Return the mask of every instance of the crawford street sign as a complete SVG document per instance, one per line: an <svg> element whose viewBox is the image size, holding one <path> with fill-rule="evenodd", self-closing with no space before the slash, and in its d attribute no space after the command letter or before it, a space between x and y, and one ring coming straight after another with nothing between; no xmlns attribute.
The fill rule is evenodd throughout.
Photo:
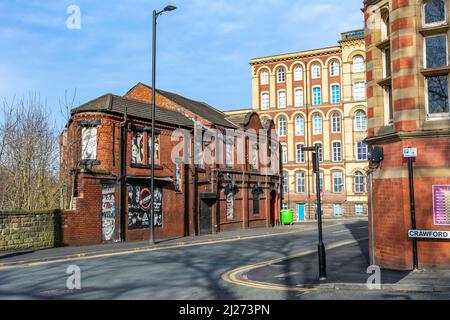
<svg viewBox="0 0 450 320"><path fill-rule="evenodd" d="M450 231L446 231L426 230L409 230L408 233L409 238L414 238L433 239L450 239Z"/></svg>

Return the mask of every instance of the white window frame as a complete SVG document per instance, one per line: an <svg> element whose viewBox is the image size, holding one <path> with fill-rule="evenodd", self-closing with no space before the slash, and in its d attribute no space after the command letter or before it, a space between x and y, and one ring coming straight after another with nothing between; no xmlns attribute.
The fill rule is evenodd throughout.
<svg viewBox="0 0 450 320"><path fill-rule="evenodd" d="M333 193L339 194L343 193L344 189L344 176L342 172L340 171L334 171L333 174ZM340 175L340 180L341 184L339 185L340 189L338 190L336 190L337 185L336 182L337 179L336 178L337 175Z"/></svg>
<svg viewBox="0 0 450 320"><path fill-rule="evenodd" d="M354 175L354 192L357 194L362 194L366 192L366 183L364 178L364 174L360 171L356 171ZM359 173L361 174L362 184L362 191L358 191L357 188L358 185L361 185L357 183L357 173Z"/></svg>
<svg viewBox="0 0 450 320"><path fill-rule="evenodd" d="M367 130L367 113L363 110L357 110L355 113L355 131L360 132L368 131ZM365 114L365 118L364 127L358 127L358 115L359 113L363 113ZM360 124L362 124L361 120L360 122L359 120Z"/></svg>
<svg viewBox="0 0 450 320"><path fill-rule="evenodd" d="M285 83L286 81L286 69L283 67L278 67L277 72L277 83ZM281 76L282 74L282 78Z"/></svg>
<svg viewBox="0 0 450 320"><path fill-rule="evenodd" d="M332 148L332 162L337 163L342 162L343 157L343 153L342 142L338 140L334 141L333 140L331 144ZM335 148L334 144L337 143L339 143L339 153L337 154L339 157L339 159L335 158Z"/></svg>
<svg viewBox="0 0 450 320"><path fill-rule="evenodd" d="M341 133L342 131L342 118L341 114L337 111L333 111L331 117L331 125L332 133ZM338 127L339 130L334 130L336 129L335 126L336 122L335 124L336 114L339 122L337 123Z"/></svg>
<svg viewBox="0 0 450 320"><path fill-rule="evenodd" d="M352 65L352 69L353 73L361 73L366 71L366 62L363 56L361 55L356 55L353 59ZM362 58L362 63L360 64L355 64L355 62L357 59L358 58ZM360 66L359 65L361 66L357 69L356 70L356 66Z"/></svg>
<svg viewBox="0 0 450 320"><path fill-rule="evenodd" d="M270 93L266 91L262 92L261 93L261 109L262 111L266 111L270 109ZM267 107L265 107L264 103L265 99L262 97L267 96Z"/></svg>
<svg viewBox="0 0 450 320"><path fill-rule="evenodd" d="M368 147L367 143L366 143L363 141L357 141L356 144L356 160L359 161L368 161ZM366 159L361 159L359 156L359 148L358 144L360 143L364 143L366 147Z"/></svg>
<svg viewBox="0 0 450 320"><path fill-rule="evenodd" d="M319 113L315 113L313 116L313 135L319 135L323 134L323 118L321 114ZM320 132L318 131L316 131L316 116L317 114L320 118L321 119L320 124Z"/></svg>
<svg viewBox="0 0 450 320"><path fill-rule="evenodd" d="M312 89L313 101L313 105L316 106L322 105L323 101L321 100L323 99L322 94L321 86L314 86ZM319 101L320 99L319 103L316 103L316 95L314 91L315 89L319 89Z"/></svg>
<svg viewBox="0 0 450 320"><path fill-rule="evenodd" d="M312 72L312 79L320 79L321 77L321 64L316 62L317 63L313 63L311 68Z"/></svg>
<svg viewBox="0 0 450 320"><path fill-rule="evenodd" d="M425 78L425 105L427 116L427 120L445 120L450 118L450 75L447 75L448 79L449 86L448 90L449 106L449 112L447 113L435 113L431 114L429 108L429 103L428 84L428 78L431 78L435 76L433 76Z"/></svg>
<svg viewBox="0 0 450 320"><path fill-rule="evenodd" d="M281 156L282 164L287 164L288 162L288 148L287 144L281 144Z"/></svg>
<svg viewBox="0 0 450 320"><path fill-rule="evenodd" d="M278 119L278 132L280 137L286 137L288 133L288 121L286 117L284 116L280 116ZM281 125L281 120L283 119L285 120L284 133L281 130L282 126Z"/></svg>
<svg viewBox="0 0 450 320"><path fill-rule="evenodd" d="M267 85L269 84L270 74L268 70L262 70L260 76L261 77L260 82L261 85Z"/></svg>
<svg viewBox="0 0 450 320"><path fill-rule="evenodd" d="M334 83L330 85L331 104L340 104L341 102L341 88L339 83ZM338 87L339 93L338 100L337 102L333 102L333 87Z"/></svg>
<svg viewBox="0 0 450 320"><path fill-rule="evenodd" d="M304 95L303 88L295 88L294 91L294 101L295 107L303 107L304 105ZM300 92L300 97L297 96L297 92Z"/></svg>
<svg viewBox="0 0 450 320"><path fill-rule="evenodd" d="M296 173L296 192L300 194L302 194L306 193L306 175L304 171L300 171ZM299 183L300 178L302 175L302 184ZM301 189L298 187L302 186L302 188Z"/></svg>
<svg viewBox="0 0 450 320"><path fill-rule="evenodd" d="M302 81L303 79L303 67L300 65L296 65L294 68L294 81ZM299 70L301 71L298 71Z"/></svg>
<svg viewBox="0 0 450 320"><path fill-rule="evenodd" d="M360 215L364 215L364 205L362 204L355 204L355 215L360 216ZM360 210L362 211L358 212L358 208L362 209Z"/></svg>
<svg viewBox="0 0 450 320"><path fill-rule="evenodd" d="M353 93L355 102L356 101L362 101L366 100L366 96L367 94L366 92L367 88L366 83L362 81L359 81L354 83L354 88ZM358 96L357 93L357 85L360 85L361 83L364 87L364 90L362 92L365 94Z"/></svg>
<svg viewBox="0 0 450 320"><path fill-rule="evenodd" d="M390 104L394 102L392 100L391 102L390 95L392 90L392 86L388 86L383 88L384 102L384 106L385 124L386 126L390 126L393 125L393 120L394 116L392 113L392 120L390 117ZM386 91L388 87L390 91ZM392 108L393 110L393 105Z"/></svg>
<svg viewBox="0 0 450 320"><path fill-rule="evenodd" d="M278 109L286 109L287 105L287 101L286 90L282 89L284 90L278 90L277 93L277 105ZM284 94L284 104L281 103L281 94Z"/></svg>
<svg viewBox="0 0 450 320"><path fill-rule="evenodd" d="M441 36L445 36L446 42L445 40L446 46L446 55L447 61L446 66L442 66L440 67L445 67L449 66L449 51L448 38L448 34L444 33L440 34L437 34L424 37L423 38L423 54L424 58L423 65L425 69L429 68L427 65L427 49L426 42L428 38L438 37Z"/></svg>
<svg viewBox="0 0 450 320"><path fill-rule="evenodd" d="M305 163L305 152L301 149L300 148L301 159L299 159L299 145L302 149L304 146L304 144L302 143L297 143L296 146L296 150L295 148L296 154L296 162L297 164L301 164Z"/></svg>
<svg viewBox="0 0 450 320"><path fill-rule="evenodd" d="M333 206L333 215L335 218L339 218L344 216L342 204L338 203L334 203ZM341 212L339 213L341 214L337 214L337 211Z"/></svg>
<svg viewBox="0 0 450 320"><path fill-rule="evenodd" d="M340 75L340 64L338 60L333 60L330 64L330 77L335 77ZM333 69L334 65L338 65L337 66L335 69L336 72L337 73L333 74L334 67Z"/></svg>
<svg viewBox="0 0 450 320"><path fill-rule="evenodd" d="M300 115L296 115L295 120L295 135L298 136L304 136L305 134L305 120L303 116L299 114ZM297 119L301 118L302 120L302 125L300 134L298 129L299 128L297 120Z"/></svg>
<svg viewBox="0 0 450 320"><path fill-rule="evenodd" d="M283 171L282 178L283 176L283 180L282 187L283 193L289 193L289 173L287 171Z"/></svg>
<svg viewBox="0 0 450 320"><path fill-rule="evenodd" d="M448 18L448 5L446 0L443 0L444 4L444 10L445 16L443 21L436 22L427 24L425 20L426 19L426 15L425 8L427 4L428 1L424 1L423 5L422 6L422 25L425 27L432 27L441 26L447 24Z"/></svg>

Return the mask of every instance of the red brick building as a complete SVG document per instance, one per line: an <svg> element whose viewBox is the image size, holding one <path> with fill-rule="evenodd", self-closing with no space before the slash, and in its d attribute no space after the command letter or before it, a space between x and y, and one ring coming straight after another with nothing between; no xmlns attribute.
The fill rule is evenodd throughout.
<svg viewBox="0 0 450 320"><path fill-rule="evenodd" d="M252 137L242 133L237 129L271 130L274 122L268 121L262 124L257 113L250 113L235 123L227 120L224 114L206 104L188 99L172 93L158 90L156 115L155 180L155 236L157 240L192 235L213 233L236 228L265 227L275 224L278 209L280 178L278 173L266 170L266 166L252 163ZM98 98L72 110L72 115L61 137L61 172L66 181L64 209L70 209L64 212L62 224L63 243L67 245L95 244L105 242L143 240L149 238L149 221L148 216L150 200L151 106L147 101L151 88L138 83L124 98L110 94ZM231 149L221 140L215 138L210 141L215 147L213 164L202 160L198 165L194 165L194 153L195 137L205 135L212 127L221 132L230 140L229 130L234 138ZM233 156L233 160L222 164L218 155L226 150ZM245 162L239 164L237 146L242 139ZM174 156L172 151L181 145L185 147ZM262 144L269 153L271 144ZM174 131L181 134L174 138ZM208 147L204 141L201 147ZM255 141L260 142L258 134Z"/></svg>
<svg viewBox="0 0 450 320"><path fill-rule="evenodd" d="M413 269L413 240L408 237L408 230L412 228L407 161L403 156L403 148L416 147L418 154L414 164L415 172L415 187L416 223L419 230L450 230L450 138L449 81L450 68L448 56L449 36L449 0L443 0L381 0L366 0L365 5L368 115L369 120L368 143L373 147L383 147L384 159L380 164L372 163L374 181L373 185L374 229L375 264L385 268L400 269ZM417 244L419 268L450 268L450 241L443 239L419 239Z"/></svg>

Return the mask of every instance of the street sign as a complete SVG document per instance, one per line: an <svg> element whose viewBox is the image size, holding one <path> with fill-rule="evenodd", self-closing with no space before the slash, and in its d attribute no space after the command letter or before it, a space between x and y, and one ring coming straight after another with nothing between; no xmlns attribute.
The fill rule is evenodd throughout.
<svg viewBox="0 0 450 320"><path fill-rule="evenodd" d="M403 150L403 154L404 158L416 158L417 156L417 148L404 148Z"/></svg>
<svg viewBox="0 0 450 320"><path fill-rule="evenodd" d="M418 239L418 238L425 239L450 239L450 231L427 230L409 230L408 232L408 236L409 238Z"/></svg>
<svg viewBox="0 0 450 320"><path fill-rule="evenodd" d="M139 203L141 208L145 211L149 211L151 207L151 192L148 188L144 188L146 189L141 190L140 199Z"/></svg>

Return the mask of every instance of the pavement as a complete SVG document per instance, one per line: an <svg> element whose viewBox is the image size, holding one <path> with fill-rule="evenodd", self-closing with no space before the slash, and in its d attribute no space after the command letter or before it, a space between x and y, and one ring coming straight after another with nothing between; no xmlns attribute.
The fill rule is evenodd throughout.
<svg viewBox="0 0 450 320"><path fill-rule="evenodd" d="M7 256L3 255L3 261L10 264L0 268L0 299L75 300L111 299L116 300L286 300L327 300L344 299L371 300L386 299L401 300L424 299L450 299L450 291L408 291L366 290L363 274L368 263L357 259L356 249L366 247L368 230L366 220L347 220L336 222L325 222L324 239L327 248L328 274L330 282L317 286L302 280L315 279L314 274L317 270L317 225L313 223L267 229L252 229L196 238L191 241L186 238L160 242L155 246L146 246L142 243L122 244L73 248L57 248ZM358 274L359 279L359 286L340 290L331 284L347 285L353 278L335 274L337 270L343 268L349 272ZM73 267L78 267L80 272L81 290L71 290L67 287ZM414 285L419 279L399 275L391 281L410 281ZM425 283L430 283L430 273L418 274ZM236 274L236 281L231 281L232 277L226 277L237 270L245 270ZM309 270L304 276L294 273ZM441 278L442 283L448 283L447 278ZM386 277L382 272L382 282L385 283ZM76 256L77 251L87 256ZM360 271L354 261L359 261Z"/></svg>
<svg viewBox="0 0 450 320"><path fill-rule="evenodd" d="M327 263L327 279L319 282L318 271L318 260L317 251L311 252L305 252L298 256L266 262L258 265L239 268L224 275L225 280L235 281L243 285L255 286L270 288L283 288L294 291L301 291L305 289L316 289L325 290L329 289L342 290L369 290L367 283L370 276L374 274L372 270L368 270L370 263L368 250L369 246L368 239L359 237L360 240L329 246L326 251ZM380 270L380 290L386 291L417 292L450 292L450 270L444 271L406 271Z"/></svg>
<svg viewBox="0 0 450 320"><path fill-rule="evenodd" d="M28 265L43 262L56 262L66 260L109 255L150 251L167 248L172 248L228 241L258 237L267 237L293 233L316 228L318 222L314 221L295 223L292 225L282 226L278 226L274 228L263 228L243 229L224 232L217 234L197 236L182 237L174 239L169 239L157 240L155 245L150 245L148 241L139 241L119 243L112 243L96 245L72 247L63 247L39 249L33 249L17 251L0 252L0 268L15 266ZM324 226L331 226L344 223L349 220L324 220Z"/></svg>

